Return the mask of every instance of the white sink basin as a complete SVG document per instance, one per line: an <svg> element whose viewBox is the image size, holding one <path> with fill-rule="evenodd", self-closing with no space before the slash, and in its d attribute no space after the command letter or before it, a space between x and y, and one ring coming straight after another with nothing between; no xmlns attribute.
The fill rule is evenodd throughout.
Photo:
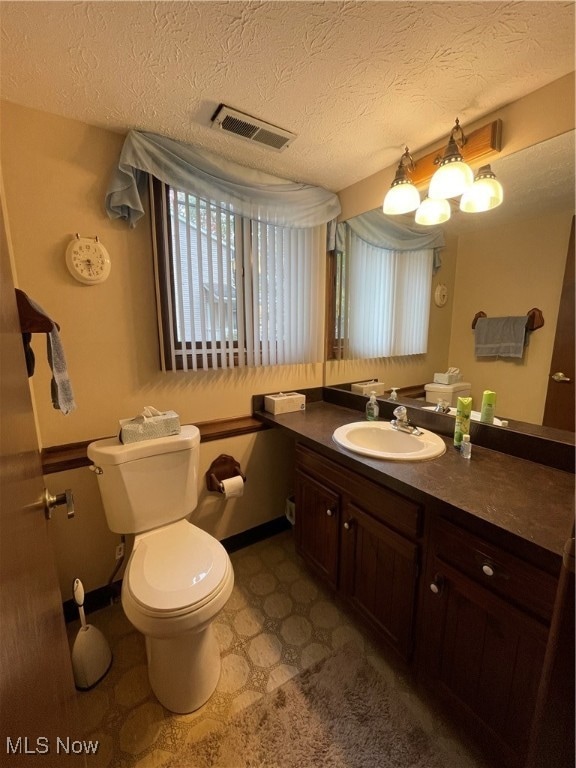
<svg viewBox="0 0 576 768"><path fill-rule="evenodd" d="M443 439L430 431L419 428L421 435L411 434L394 429L390 422L382 421L373 422L367 421L361 421L344 425L336 429L333 434L334 441L342 447L356 453L374 458L402 461L417 461L435 458L443 454L447 448Z"/></svg>
<svg viewBox="0 0 576 768"><path fill-rule="evenodd" d="M481 412L472 410L470 418L473 421L481 422L480 421ZM493 423L494 425L501 426L503 422L498 418L494 416ZM456 416L456 408L451 406L447 415ZM423 406L422 410L435 411L436 406Z"/></svg>

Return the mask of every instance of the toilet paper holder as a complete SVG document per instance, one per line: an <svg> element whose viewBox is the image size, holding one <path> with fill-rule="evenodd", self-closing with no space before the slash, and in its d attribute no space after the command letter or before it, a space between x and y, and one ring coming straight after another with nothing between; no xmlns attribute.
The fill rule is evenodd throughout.
<svg viewBox="0 0 576 768"><path fill-rule="evenodd" d="M247 479L242 472L239 462L231 456L222 454L212 462L206 473L206 485L208 490L216 492L223 493L222 481L233 477L240 476L245 483Z"/></svg>

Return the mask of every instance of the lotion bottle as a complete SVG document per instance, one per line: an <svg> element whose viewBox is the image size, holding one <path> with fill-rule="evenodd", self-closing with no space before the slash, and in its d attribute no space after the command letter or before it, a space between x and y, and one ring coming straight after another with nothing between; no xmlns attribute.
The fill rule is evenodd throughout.
<svg viewBox="0 0 576 768"><path fill-rule="evenodd" d="M366 405L366 419L370 421L378 419L379 411L379 407L376 399L376 395L374 391L370 393L370 397L368 402Z"/></svg>

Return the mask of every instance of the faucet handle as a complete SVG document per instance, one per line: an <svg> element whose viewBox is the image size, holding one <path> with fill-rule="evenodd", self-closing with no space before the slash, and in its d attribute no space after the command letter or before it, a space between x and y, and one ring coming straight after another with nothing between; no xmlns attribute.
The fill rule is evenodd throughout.
<svg viewBox="0 0 576 768"><path fill-rule="evenodd" d="M406 407L404 406L399 406L394 409L393 414L397 419L401 421L405 421L406 419Z"/></svg>

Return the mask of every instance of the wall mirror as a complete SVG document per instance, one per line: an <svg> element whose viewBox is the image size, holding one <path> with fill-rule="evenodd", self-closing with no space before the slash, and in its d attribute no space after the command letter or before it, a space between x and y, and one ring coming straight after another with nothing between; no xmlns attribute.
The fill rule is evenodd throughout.
<svg viewBox="0 0 576 768"><path fill-rule="evenodd" d="M561 211L574 214L575 180L575 132L571 131L506 157L493 159L490 165L505 189L505 201L500 207L486 214L464 214L457 210L443 227L446 237L466 237L470 240L480 236L487 227L508 227L513 234L513 228L521 228L523 221L543 214ZM547 306L548 322L555 325L559 306ZM414 227L413 213L392 219ZM494 388L493 383L476 378L476 388ZM538 401L538 406L543 408L545 396L541 391L534 391L533 395ZM519 269L518 281L527 281L534 278L529 272L523 275ZM508 280L503 268L503 275L493 274L494 286L501 280ZM538 426L538 422L527 421L524 426L528 432L530 425ZM569 225L564 248L564 259L567 252ZM516 366L514 373L520 376L522 366ZM477 310L484 309L480 305L470 314L470 321ZM531 388L531 380L518 385ZM482 270L482 264L478 263L473 269ZM455 294L461 287L456 279ZM559 296L561 284L557 286ZM510 291L515 291L512 285Z"/></svg>

